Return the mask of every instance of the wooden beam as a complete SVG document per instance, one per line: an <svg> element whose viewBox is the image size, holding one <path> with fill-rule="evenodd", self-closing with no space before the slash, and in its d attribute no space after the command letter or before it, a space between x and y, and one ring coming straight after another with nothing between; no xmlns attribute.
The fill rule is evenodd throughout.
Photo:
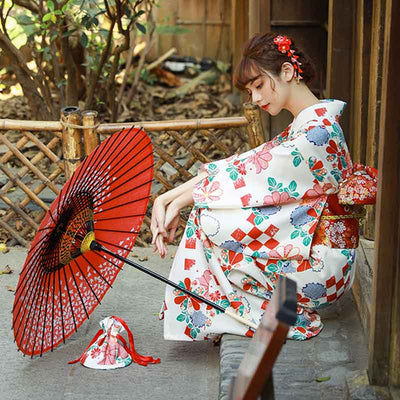
<svg viewBox="0 0 400 400"><path fill-rule="evenodd" d="M384 12L382 12L383 5L381 1L374 1L373 6L372 23L371 50L369 86L368 113L367 133L366 156L366 164L376 168L378 160L377 148L378 142L379 118L381 100L382 78L382 72L384 40ZM368 239L373 240L375 229L375 207L370 205L367 209L367 214L364 226L364 236Z"/></svg>
<svg viewBox="0 0 400 400"><path fill-rule="evenodd" d="M269 32L271 29L271 0L260 0L260 32Z"/></svg>
<svg viewBox="0 0 400 400"><path fill-rule="evenodd" d="M232 20L231 24L232 30L232 41L233 63L233 71L237 66L241 57L244 44L248 40L249 36L249 23L248 19L249 11L249 0L232 0L232 15L231 13Z"/></svg>
<svg viewBox="0 0 400 400"><path fill-rule="evenodd" d="M365 163L366 155L366 137L368 118L368 94L370 82L369 77L371 45L372 0L356 0L356 19L354 43L354 91L352 101L352 113L351 136L350 145L352 149L352 158L354 162Z"/></svg>
<svg viewBox="0 0 400 400"><path fill-rule="evenodd" d="M397 19L400 14L400 0L382 0L381 5L385 16L384 33L384 53L382 73L382 89L379 134L378 163L379 176L376 215L375 249L373 287L369 347L369 363L368 372L371 384L385 386L389 384L400 385L400 319L399 315L400 305L399 281L400 277L400 267L399 252L400 242L398 225L400 221L400 202L398 193L400 185L400 119L398 111L398 94L400 90L400 80L396 78L400 67L400 59L398 55L400 51L400 26Z"/></svg>
<svg viewBox="0 0 400 400"><path fill-rule="evenodd" d="M249 22L249 38L253 36L257 33L261 32L260 0L249 0L249 12L248 16Z"/></svg>
<svg viewBox="0 0 400 400"><path fill-rule="evenodd" d="M326 89L328 98L336 98L347 102L350 109L351 107L351 101L350 92L352 72L352 39L353 33L352 29L353 21L353 9L352 2L347 0L329 0L328 23L328 40L327 63L327 72ZM347 140L349 136L349 112L345 112L341 119L341 124Z"/></svg>

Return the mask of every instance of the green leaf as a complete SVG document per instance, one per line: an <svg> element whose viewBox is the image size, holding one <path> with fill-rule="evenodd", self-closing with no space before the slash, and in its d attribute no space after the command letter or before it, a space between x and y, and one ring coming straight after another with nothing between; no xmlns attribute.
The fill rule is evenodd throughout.
<svg viewBox="0 0 400 400"><path fill-rule="evenodd" d="M311 238L309 237L305 237L303 240L303 244L306 246L308 246L311 242Z"/></svg>
<svg viewBox="0 0 400 400"><path fill-rule="evenodd" d="M63 33L62 38L68 37L72 34L78 30L76 29L71 29L73 30L68 30Z"/></svg>
<svg viewBox="0 0 400 400"><path fill-rule="evenodd" d="M225 299L221 301L220 305L224 308L225 308L229 307L230 303L229 300Z"/></svg>
<svg viewBox="0 0 400 400"><path fill-rule="evenodd" d="M195 329L191 329L190 333L193 338L196 338L197 337L197 333Z"/></svg>
<svg viewBox="0 0 400 400"><path fill-rule="evenodd" d="M56 15L61 15L64 13L60 10L57 10L53 13Z"/></svg>
<svg viewBox="0 0 400 400"><path fill-rule="evenodd" d="M186 321L185 320L185 315L183 314L179 314L176 319L180 322Z"/></svg>
<svg viewBox="0 0 400 400"><path fill-rule="evenodd" d="M80 38L80 42L83 47L86 48L88 45L89 40L87 35L83 32L82 33Z"/></svg>
<svg viewBox="0 0 400 400"><path fill-rule="evenodd" d="M293 192L297 189L297 183L293 180L292 180L289 185L289 189L292 193Z"/></svg>
<svg viewBox="0 0 400 400"><path fill-rule="evenodd" d="M51 20L55 25L56 21L56 15L54 14L52 14L50 20L51 18Z"/></svg>
<svg viewBox="0 0 400 400"><path fill-rule="evenodd" d="M270 177L268 179L268 183L269 185L274 187L275 185L276 187L276 180L274 178Z"/></svg>
<svg viewBox="0 0 400 400"><path fill-rule="evenodd" d="M190 227L188 227L187 231L186 229L186 234L187 238L189 238L193 236L195 231L194 228Z"/></svg>
<svg viewBox="0 0 400 400"><path fill-rule="evenodd" d="M269 264L267 267L267 268L270 272L274 272L274 273L278 271L278 268L276 264Z"/></svg>
<svg viewBox="0 0 400 400"><path fill-rule="evenodd" d="M255 225L260 225L264 220L265 219L261 216L257 216L254 220Z"/></svg>
<svg viewBox="0 0 400 400"><path fill-rule="evenodd" d="M301 157L297 156L293 159L293 165L296 167L300 164L302 160Z"/></svg>
<svg viewBox="0 0 400 400"><path fill-rule="evenodd" d="M42 21L45 22L49 21L51 18L53 14L52 13L48 13L44 15Z"/></svg>
<svg viewBox="0 0 400 400"><path fill-rule="evenodd" d="M238 173L236 170L232 170L229 175L230 179L231 179L235 181L238 177L239 174Z"/></svg>
<svg viewBox="0 0 400 400"><path fill-rule="evenodd" d="M290 239L293 239L297 237L298 237L300 232L297 230L292 232L290 237L292 238Z"/></svg>
<svg viewBox="0 0 400 400"><path fill-rule="evenodd" d="M143 33L144 34L146 33L146 29L145 26L139 23L136 23L136 25L137 29Z"/></svg>
<svg viewBox="0 0 400 400"><path fill-rule="evenodd" d="M54 12L54 2L52 0L48 0L47 3L47 5L50 11L53 12Z"/></svg>
<svg viewBox="0 0 400 400"><path fill-rule="evenodd" d="M141 15L145 14L145 11L143 10L141 10L137 12L134 16L136 18L140 17Z"/></svg>
<svg viewBox="0 0 400 400"><path fill-rule="evenodd" d="M24 14L20 14L22 15L17 15L15 18L18 23L18 24L23 25L28 25L33 24L33 21L31 17Z"/></svg>

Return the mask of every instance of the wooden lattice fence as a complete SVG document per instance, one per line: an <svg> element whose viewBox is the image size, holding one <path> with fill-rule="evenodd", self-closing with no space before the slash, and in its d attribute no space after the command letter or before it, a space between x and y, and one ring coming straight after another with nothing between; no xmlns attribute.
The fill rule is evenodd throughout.
<svg viewBox="0 0 400 400"><path fill-rule="evenodd" d="M150 135L154 149L155 166L154 171L154 181L150 203L150 207L156 196L193 177L201 164L216 159L224 158L236 152L243 152L264 142L258 109L247 103L244 107L245 117L215 118L211 119L162 121L106 124L98 124L96 112L87 111L82 113L74 106L63 110L60 121L32 121L0 120L0 241L6 241L10 245L18 244L28 247L45 213L65 182L73 173L84 156L89 153L110 134L133 125L142 127ZM150 218L148 213L137 241L138 245L147 245L150 241ZM178 237L184 226L185 214L184 210Z"/></svg>

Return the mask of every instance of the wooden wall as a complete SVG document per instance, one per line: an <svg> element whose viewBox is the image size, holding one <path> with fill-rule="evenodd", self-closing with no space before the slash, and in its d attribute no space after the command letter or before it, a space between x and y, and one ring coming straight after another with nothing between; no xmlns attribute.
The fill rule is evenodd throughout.
<svg viewBox="0 0 400 400"><path fill-rule="evenodd" d="M310 56L316 67L316 77L310 86L317 96L321 98L325 98L325 92L327 49L327 33L326 29L328 18L328 0L288 0L284 1L278 0L269 0L270 4L270 30L279 34L287 35L295 40L296 46L300 47ZM270 118L270 128L271 136L274 136L283 130L293 119L292 115L288 112L283 111L278 117Z"/></svg>
<svg viewBox="0 0 400 400"><path fill-rule="evenodd" d="M172 25L178 27L187 29L189 32L182 34L163 34L159 36L154 46L153 52L159 55L166 53L170 48L175 47L178 55L200 58L207 57L226 62L230 62L232 57L230 29L231 15L231 0L163 0L160 7L156 10L156 19L160 25Z"/></svg>

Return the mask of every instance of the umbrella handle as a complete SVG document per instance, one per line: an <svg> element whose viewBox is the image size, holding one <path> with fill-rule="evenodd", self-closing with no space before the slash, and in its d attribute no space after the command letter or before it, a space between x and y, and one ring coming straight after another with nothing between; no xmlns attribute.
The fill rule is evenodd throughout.
<svg viewBox="0 0 400 400"><path fill-rule="evenodd" d="M238 314L227 309L226 308L224 313L228 315L233 318L239 322L252 328L255 330L259 327L256 324L249 320L238 315Z"/></svg>
<svg viewBox="0 0 400 400"><path fill-rule="evenodd" d="M257 329L257 325L252 322L221 306L181 286L159 274L147 268L120 255L109 250L94 239L90 244L90 249L96 251L101 251L106 253L140 270L165 283L210 306L226 314L235 319L241 323L254 329Z"/></svg>

